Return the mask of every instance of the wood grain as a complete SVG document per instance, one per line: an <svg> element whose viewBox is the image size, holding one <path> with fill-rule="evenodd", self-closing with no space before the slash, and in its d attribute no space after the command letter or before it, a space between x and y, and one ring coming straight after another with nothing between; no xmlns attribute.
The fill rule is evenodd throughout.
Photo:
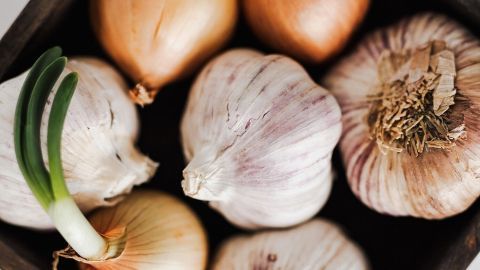
<svg viewBox="0 0 480 270"><path fill-rule="evenodd" d="M32 250L30 250L25 246L17 242L13 239L4 233L0 231L0 270L34 270L41 269L37 266L40 265L39 261L36 257Z"/></svg>
<svg viewBox="0 0 480 270"><path fill-rule="evenodd" d="M448 4L463 15L467 17L470 21L474 22L478 26L480 26L480 0L442 0Z"/></svg>
<svg viewBox="0 0 480 270"><path fill-rule="evenodd" d="M425 269L446 270L462 270L467 268L473 260L480 250L480 210L473 217L463 228L459 228L457 236L446 242L445 246L440 246L431 252L436 255L431 258L431 267L425 267Z"/></svg>
<svg viewBox="0 0 480 270"><path fill-rule="evenodd" d="M31 0L26 6L0 41L0 80L2 80L6 72L22 51L35 35L39 35L43 32L48 32L49 26L54 24L57 20L63 16L65 11L71 6L73 0Z"/></svg>

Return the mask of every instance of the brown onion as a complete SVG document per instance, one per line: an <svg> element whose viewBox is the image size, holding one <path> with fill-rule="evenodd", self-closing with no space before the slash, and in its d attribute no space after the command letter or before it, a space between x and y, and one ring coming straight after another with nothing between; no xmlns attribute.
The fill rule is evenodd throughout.
<svg viewBox="0 0 480 270"><path fill-rule="evenodd" d="M244 0L243 6L248 22L258 37L267 44L280 51L306 62L318 63L340 51L344 46L356 27L361 21L367 10L369 0L311 0L289 1L257 0Z"/></svg>
<svg viewBox="0 0 480 270"><path fill-rule="evenodd" d="M233 29L237 15L237 5L236 0L178 0L174 1L162 0L126 0L122 1L108 0L91 1L91 16L93 27L100 42L114 60L137 84L131 92L131 97L138 103L143 105L153 102L155 95L162 86L188 73L216 51L228 38Z"/></svg>

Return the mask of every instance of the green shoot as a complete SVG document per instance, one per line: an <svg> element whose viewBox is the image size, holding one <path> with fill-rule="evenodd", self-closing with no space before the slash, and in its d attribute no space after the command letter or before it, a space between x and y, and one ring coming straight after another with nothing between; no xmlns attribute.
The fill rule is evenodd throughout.
<svg viewBox="0 0 480 270"><path fill-rule="evenodd" d="M22 173L28 185L39 202L44 209L47 209L53 198L51 194L48 181L44 178L39 180L33 173L32 170L28 164L27 159L28 155L24 146L25 144L25 129L27 110L34 87L45 68L61 56L61 49L58 47L54 47L41 55L32 67L24 83L20 92L15 114L14 127L14 143L17 162Z"/></svg>
<svg viewBox="0 0 480 270"><path fill-rule="evenodd" d="M51 183L55 200L61 199L70 195L65 183L61 158L61 137L64 123L70 102L75 90L76 85L78 81L78 73L69 73L64 79L60 85L54 99L49 119L47 140L49 164Z"/></svg>
<svg viewBox="0 0 480 270"><path fill-rule="evenodd" d="M53 101L48 121L47 143L49 166L48 172L42 155L40 133L43 113L49 96L55 84L65 68L67 61L66 57L61 57L61 49L57 47L46 51L35 63L29 73L22 87L17 104L14 122L14 137L15 151L19 167L30 189L41 205L49 215L57 229L77 253L87 259L99 259L105 254L108 245L104 238L97 233L82 213L71 196L65 182L61 157L61 139L65 118L78 81L78 74L73 72L64 77L58 89Z"/></svg>

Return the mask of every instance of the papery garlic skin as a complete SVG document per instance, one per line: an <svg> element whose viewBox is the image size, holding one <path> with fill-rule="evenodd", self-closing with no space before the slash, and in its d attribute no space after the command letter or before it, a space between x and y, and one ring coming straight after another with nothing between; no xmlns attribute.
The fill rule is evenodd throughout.
<svg viewBox="0 0 480 270"><path fill-rule="evenodd" d="M226 241L221 247L213 263L212 270L222 270L281 269L289 270L298 269L354 270L360 270L369 269L368 262L362 251L358 246L345 236L337 225L321 219L315 219L306 223L287 230L268 231L254 234L250 236L237 236Z"/></svg>
<svg viewBox="0 0 480 270"><path fill-rule="evenodd" d="M188 166L183 170L184 180L182 184L185 194L197 199L210 201L210 206L222 213L229 221L242 228L281 227L295 225L312 217L324 204L330 192L332 179L331 155L341 133L340 110L333 96L312 81L304 69L292 59L278 55L263 55L253 50L237 49L223 54L210 62L203 70L192 87L181 125L182 143Z"/></svg>
<svg viewBox="0 0 480 270"><path fill-rule="evenodd" d="M166 84L187 74L209 57L227 41L234 27L237 17L237 0L125 0L121 1L111 0L92 0L91 5L91 13L92 25L101 44L118 65L138 84L131 94L133 99L140 104L147 104L152 102L157 91Z"/></svg>
<svg viewBox="0 0 480 270"><path fill-rule="evenodd" d="M79 73L79 81L66 117L62 139L62 157L66 180L69 190L82 211L87 212L97 207L115 204L135 186L146 181L154 174L157 164L141 153L134 146L138 130L138 119L135 107L128 97L126 84L119 74L108 64L98 59L78 57L70 60L62 74L62 78L70 72L75 71ZM0 84L0 98L3 102L0 108L1 119L0 142L0 187L2 191L0 198L0 220L13 224L38 229L54 228L49 217L32 194L19 169L14 151L13 126L15 107L21 87L27 75L26 73ZM47 160L46 139L48 117L44 117L42 121L41 134L41 141L44 160ZM44 115L49 114L54 94L51 92Z"/></svg>
<svg viewBox="0 0 480 270"><path fill-rule="evenodd" d="M112 231L125 228L126 238L126 244L124 250L118 257L101 261L91 261L86 264L81 263L81 269L89 269L91 265L94 269L103 270L109 269L122 270L138 269L145 270L201 270L206 268L208 249L206 234L199 220L186 204L174 197L162 192L141 190L135 191L124 200L115 206L96 210L89 219L93 227L99 232L107 235ZM79 258L74 258L83 262L88 262Z"/></svg>
<svg viewBox="0 0 480 270"><path fill-rule="evenodd" d="M368 206L382 213L400 216L408 215L430 219L438 219L454 215L463 211L475 201L480 193L480 128L478 121L480 100L478 93L480 89L480 42L461 26L443 15L426 13L402 21L394 26L380 30L372 34L359 45L353 54L347 57L332 69L323 81L336 97L342 107L344 131L340 145L350 186L355 194ZM404 151L400 153L389 151L382 155L374 140L369 137L369 129L366 120L370 104L367 100L378 81L377 64L381 54L386 48L395 51L413 48L434 40L445 41L447 46L455 55L456 76L454 85L458 95L467 99L470 106L451 105L450 113L455 116L463 114L466 134L466 139L457 140L451 149L433 149L416 157Z"/></svg>

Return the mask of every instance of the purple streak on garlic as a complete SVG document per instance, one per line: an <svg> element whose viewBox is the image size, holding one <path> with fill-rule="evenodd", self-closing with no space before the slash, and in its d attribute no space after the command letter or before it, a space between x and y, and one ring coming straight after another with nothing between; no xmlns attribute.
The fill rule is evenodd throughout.
<svg viewBox="0 0 480 270"><path fill-rule="evenodd" d="M364 270L369 269L368 263L362 251L358 246L345 236L337 225L321 219L315 219L306 223L287 230L268 231L254 234L250 236L237 236L226 241L221 247L214 261L212 269L217 270L229 269L234 270L267 269L315 269L338 270Z"/></svg>
<svg viewBox="0 0 480 270"><path fill-rule="evenodd" d="M236 49L223 54L212 61L205 67L193 85L181 126L183 148L188 165L184 170L182 186L186 195L210 202L210 206L220 212L231 222L238 226L246 228L275 227L284 227L297 224L310 218L323 206L330 192L332 179L331 155L341 133L340 110L336 101L327 91L314 83L303 68L293 60L279 55L264 55L252 50Z"/></svg>
<svg viewBox="0 0 480 270"><path fill-rule="evenodd" d="M124 195L129 193L133 186L145 182L154 174L157 164L141 153L134 146L139 126L136 108L126 94L128 88L121 76L108 64L98 59L80 57L69 60L61 78L73 70L79 73L79 81L66 117L62 138L62 157L66 180L69 190L82 211L87 212L97 207L113 205L120 201ZM0 137L0 189L3 193L0 197L0 220L13 224L38 229L48 229L53 228L49 217L40 206L27 185L18 167L14 152L13 133L13 123L16 104L21 87L27 75L27 71L19 76L0 84L0 99L3 103L0 107L1 122ZM46 139L48 117L42 119L41 138L44 160L47 160ZM49 114L53 94L51 93L44 115Z"/></svg>
<svg viewBox="0 0 480 270"><path fill-rule="evenodd" d="M350 186L355 194L368 206L382 213L401 216L407 215L432 219L438 219L454 215L465 210L476 200L480 193L480 128L478 119L480 115L480 42L461 26L443 15L427 13L404 20L394 26L377 31L371 35L358 46L354 53L343 60L325 77L324 82L336 97L342 109L344 130L340 144ZM425 44L435 44L440 42L446 44L447 58L452 57L448 51L453 52L454 64L453 76L448 77L438 74L439 85L445 88L449 80L455 82L447 92L437 88L433 93L433 110L436 116L444 113L443 123L451 129L446 135L447 143L433 140L431 135L429 144L419 146L426 151L416 155L404 149L389 151L381 148L372 135L367 120L372 105L371 98L379 84L381 73L386 71L378 68L386 52L404 54L407 50L419 52L424 49ZM396 78L397 82L412 81L418 78L417 74L411 73L403 77ZM443 99L447 106L440 105L436 97ZM421 137L425 132L416 132L415 136ZM430 65L436 61L433 55L430 59ZM442 68L453 68L450 63ZM409 71L414 71L412 63ZM435 91L443 91L437 95ZM414 145L409 143L408 149Z"/></svg>

